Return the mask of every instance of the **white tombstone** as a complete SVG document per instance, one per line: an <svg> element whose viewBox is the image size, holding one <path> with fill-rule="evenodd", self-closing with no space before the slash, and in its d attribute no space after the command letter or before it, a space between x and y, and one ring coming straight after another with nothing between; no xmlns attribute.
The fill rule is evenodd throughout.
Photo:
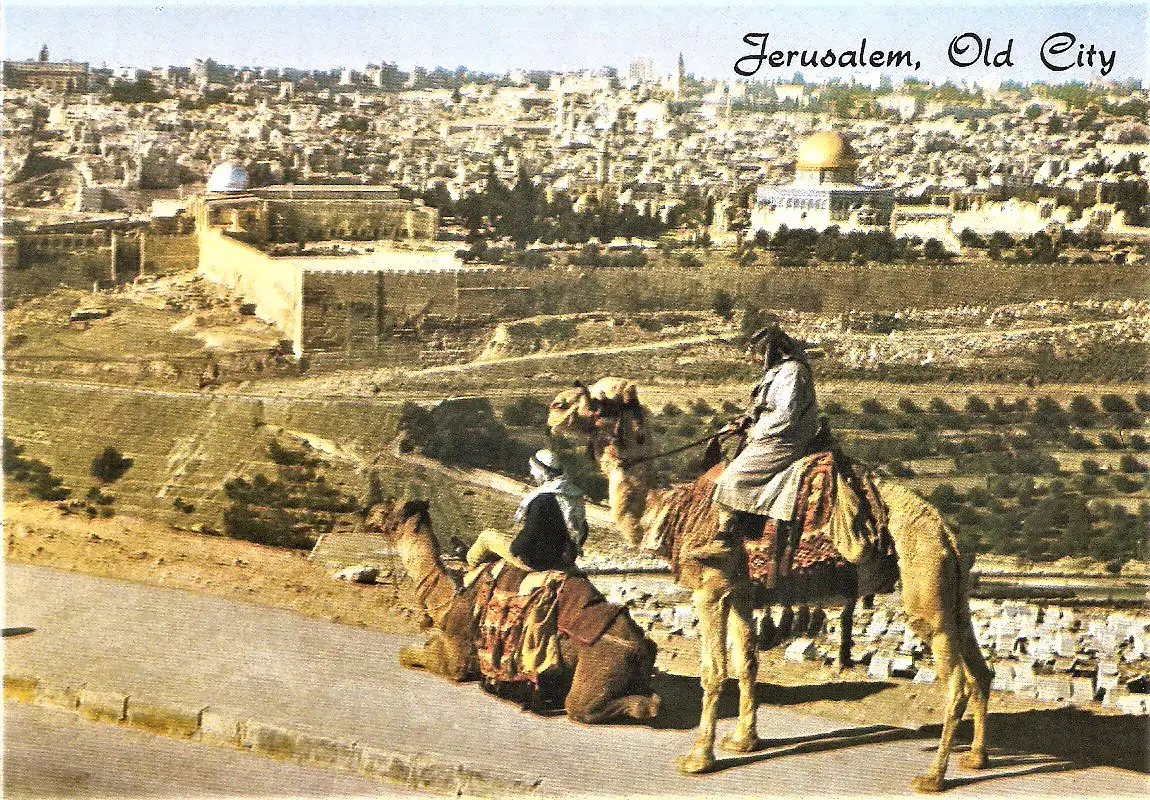
<svg viewBox="0 0 1150 800"><path fill-rule="evenodd" d="M877 678L888 678L890 674L891 661L889 657L876 654L872 658L868 667L868 677Z"/></svg>
<svg viewBox="0 0 1150 800"><path fill-rule="evenodd" d="M1013 667L1010 663L1002 662L997 662L993 665L994 671L994 675L991 686L992 690L1001 691L1011 691L1014 686L1014 671Z"/></svg>
<svg viewBox="0 0 1150 800"><path fill-rule="evenodd" d="M784 651L784 659L791 662L802 662L814 660L816 655L816 648L814 640L803 638L797 639L789 644Z"/></svg>
<svg viewBox="0 0 1150 800"><path fill-rule="evenodd" d="M919 669L914 678L914 683L925 684L930 684L935 682L938 676L935 670L927 667L924 667Z"/></svg>

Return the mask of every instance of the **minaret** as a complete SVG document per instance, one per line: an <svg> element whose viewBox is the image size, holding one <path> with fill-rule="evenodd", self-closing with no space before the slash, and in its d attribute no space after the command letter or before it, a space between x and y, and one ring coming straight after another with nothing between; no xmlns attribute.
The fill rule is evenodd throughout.
<svg viewBox="0 0 1150 800"><path fill-rule="evenodd" d="M564 124L564 112L565 108L564 95L561 91L557 96L555 107L555 123L554 121L555 134L557 137L562 135Z"/></svg>
<svg viewBox="0 0 1150 800"><path fill-rule="evenodd" d="M603 143L598 157L597 172L597 181L600 186L605 185L607 181L609 172L609 156L610 131L604 133Z"/></svg>

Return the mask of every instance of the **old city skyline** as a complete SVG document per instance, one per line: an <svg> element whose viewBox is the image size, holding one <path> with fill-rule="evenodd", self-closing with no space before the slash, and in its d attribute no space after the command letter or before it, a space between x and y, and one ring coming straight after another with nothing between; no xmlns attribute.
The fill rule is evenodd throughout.
<svg viewBox="0 0 1150 800"><path fill-rule="evenodd" d="M45 41L59 57L98 65L152 67L208 57L233 66L335 69L385 61L410 71L414 66L456 68L499 74L518 69L564 71L610 66L622 70L637 56L651 57L658 72L671 72L681 52L691 72L702 78L736 79L732 64L749 51L741 38L749 31L772 31L772 45L782 49L849 50L865 37L877 48L914 50L921 69L883 68L895 78L908 75L935 81L1007 80L1059 82L1099 80L1098 61L1057 72L1042 64L1042 45L1052 34L1071 33L1080 45L1118 54L1104 78L1117 80L1145 78L1147 71L1146 41L1128 33L1145 24L1145 9L1137 4L1060 4L962 7L930 2L889 15L889 6L865 8L847 4L793 8L764 15L749 8L707 8L638 7L617 9L587 3L561 10L523 3L488 7L467 3L435 7L407 4L386 8L364 2L339 8L291 3L223 7L213 3L194 3L176 8L149 8L130 2L105 5L32 1L8 4L6 50L9 58L33 58ZM947 55L952 40L969 32L988 40L997 54L1013 39L1011 65L986 59L967 67L957 67ZM867 78L874 68L852 68L804 68L808 80ZM760 72L758 80L789 79L796 69L791 66ZM276 35L262 35L270 7L279 25ZM122 13L129 8L141 24L123 26ZM491 25L493 12L501 22Z"/></svg>

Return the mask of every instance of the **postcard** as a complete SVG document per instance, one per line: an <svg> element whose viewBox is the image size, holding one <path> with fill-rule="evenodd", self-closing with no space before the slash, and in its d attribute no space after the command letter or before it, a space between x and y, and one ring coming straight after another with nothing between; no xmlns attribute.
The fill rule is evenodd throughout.
<svg viewBox="0 0 1150 800"><path fill-rule="evenodd" d="M173 3L14 0L5 10L3 80L4 795L12 797L587 797L1144 795L1148 768L1150 437L1150 233L1147 9L1143 3L649 3Z"/></svg>

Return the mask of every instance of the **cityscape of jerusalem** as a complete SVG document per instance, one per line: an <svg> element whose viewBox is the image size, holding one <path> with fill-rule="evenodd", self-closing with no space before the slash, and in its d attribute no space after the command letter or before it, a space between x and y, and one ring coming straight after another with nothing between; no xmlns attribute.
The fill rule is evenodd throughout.
<svg viewBox="0 0 1150 800"><path fill-rule="evenodd" d="M939 769L913 779L918 791L1013 792L1144 793L1150 701L1148 267L1150 256L1150 92L1136 79L1056 83L990 79L697 77L686 58L571 71L404 67L385 61L313 69L223 64L206 55L184 64L109 68L48 44L3 62L3 410L7 612L5 660L5 792L35 798L78 786L82 796L149 794L146 771L60 773L64 752L21 742L83 734L193 739L230 758L269 756L267 781L329 796L406 791L435 795L804 794L804 779L823 793L901 793L928 760L941 714L975 708L974 743L961 764L992 769L985 784L946 764L952 723L942 726ZM634 546L620 493L639 474L650 496L702 480L706 442L724 442L762 375L747 348L773 328L800 342L836 452L926 502L961 579L930 585L975 637L956 670L907 604L912 579L836 603L779 592L756 605L749 633L738 633L736 587L712 599L735 609L713 642L705 582L692 584L684 550ZM483 529L515 529L543 451L583 493L589 534L573 566L657 654L638 681L656 701L626 705L633 724L598 728L524 712L483 692L400 646L448 629L418 556L425 546L457 593L499 578L469 575L468 551ZM705 720L723 676L746 678L737 637L750 635L760 737L728 696L717 711L735 757L710 754ZM159 794L260 793L260 771L218 767L241 783L198 784L196 766ZM480 666L512 640L478 605ZM402 703L382 713L364 675L384 675ZM814 772L828 748L853 765L835 779ZM980 749L979 668L985 659L988 755ZM233 623L250 641L223 645L218 667L208 648ZM669 751L690 749L702 708L704 733L677 771ZM530 740L494 755L484 734ZM523 664L536 708L547 682ZM490 694L524 681L481 675ZM889 522L903 570L916 568L899 535ZM618 770L617 783L595 782L594 770ZM727 672L707 684L716 657Z"/></svg>

